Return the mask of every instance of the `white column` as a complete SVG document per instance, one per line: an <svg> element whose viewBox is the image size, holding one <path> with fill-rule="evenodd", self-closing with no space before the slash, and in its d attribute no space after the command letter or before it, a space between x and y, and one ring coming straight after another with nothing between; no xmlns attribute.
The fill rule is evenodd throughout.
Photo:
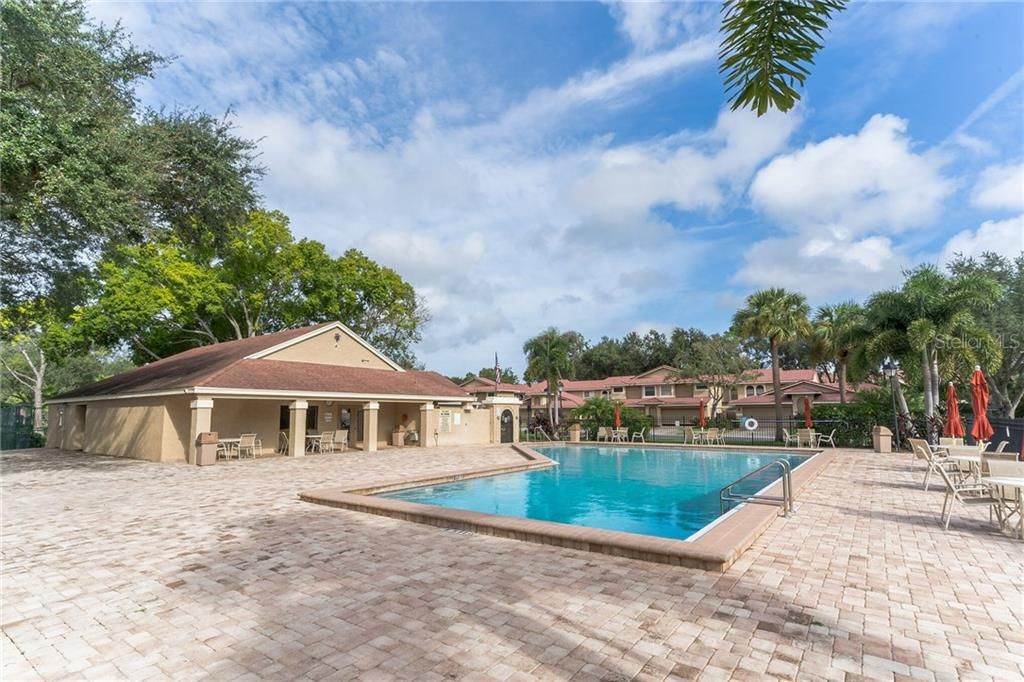
<svg viewBox="0 0 1024 682"><path fill-rule="evenodd" d="M363 430L364 440L364 451L369 452L375 452L378 448L378 420L379 402L368 402L363 405L363 412L364 426Z"/></svg>
<svg viewBox="0 0 1024 682"><path fill-rule="evenodd" d="M198 398L190 402L191 413L190 428L190 437L188 445L188 462L193 464L196 460L196 451L197 453L196 441L200 433L211 431L212 417L212 411L214 404L214 400L207 398Z"/></svg>
<svg viewBox="0 0 1024 682"><path fill-rule="evenodd" d="M288 456L301 457L305 455L306 418L308 402L304 400L296 400L289 404L289 449Z"/></svg>
<svg viewBox="0 0 1024 682"><path fill-rule="evenodd" d="M419 435L421 447L433 447L434 443L433 438L434 431L436 430L436 413L434 409L434 403L428 402L420 405L420 414Z"/></svg>

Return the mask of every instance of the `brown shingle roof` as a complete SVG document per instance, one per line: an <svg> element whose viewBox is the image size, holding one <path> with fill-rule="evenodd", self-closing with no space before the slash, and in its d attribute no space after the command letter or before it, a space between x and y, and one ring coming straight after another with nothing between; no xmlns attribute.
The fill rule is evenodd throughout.
<svg viewBox="0 0 1024 682"><path fill-rule="evenodd" d="M394 395L422 395L467 398L467 393L447 378L435 372L411 371L400 372L389 370L264 359L247 359L234 364L200 386L209 387L267 390L358 393Z"/></svg>
<svg viewBox="0 0 1024 682"><path fill-rule="evenodd" d="M337 392L426 395L466 397L466 393L444 377L432 372L376 370L311 363L244 359L251 355L305 335L317 329L332 326L334 321L195 348L57 396L54 400L89 397L122 395L200 387Z"/></svg>

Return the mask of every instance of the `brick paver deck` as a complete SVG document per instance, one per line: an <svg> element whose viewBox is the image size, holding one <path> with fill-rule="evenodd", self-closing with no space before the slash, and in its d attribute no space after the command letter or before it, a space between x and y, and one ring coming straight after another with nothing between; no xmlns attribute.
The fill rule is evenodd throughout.
<svg viewBox="0 0 1024 682"><path fill-rule="evenodd" d="M43 450L2 455L3 529L3 679L352 679L752 679L1023 679L1024 675L1024 545L988 525L987 512L971 511L944 533L935 521L943 494L924 491L907 458L845 451L800 497L796 516L779 520L723 575L451 531L299 502L297 491L326 486L390 480L402 472L420 475L516 459L506 448L455 448L430 451L392 451L228 463L206 468L155 464Z"/></svg>

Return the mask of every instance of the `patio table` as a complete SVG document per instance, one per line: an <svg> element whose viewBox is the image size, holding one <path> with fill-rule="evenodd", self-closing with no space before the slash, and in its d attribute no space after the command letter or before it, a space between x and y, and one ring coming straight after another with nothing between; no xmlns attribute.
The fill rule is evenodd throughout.
<svg viewBox="0 0 1024 682"><path fill-rule="evenodd" d="M241 438L236 437L232 438L218 438L218 444L223 445L226 451L227 457L231 456L232 451L234 451L236 458L238 454L238 445L240 444Z"/></svg>
<svg viewBox="0 0 1024 682"><path fill-rule="evenodd" d="M982 458L980 454L951 454L945 459L956 462L959 466L965 464L969 466L970 477L976 478L980 475ZM963 471L961 466L961 472Z"/></svg>
<svg viewBox="0 0 1024 682"><path fill-rule="evenodd" d="M612 432L612 442L626 442L628 433L628 430L625 428L614 429L613 427Z"/></svg>
<svg viewBox="0 0 1024 682"><path fill-rule="evenodd" d="M311 452L315 449L321 449L320 445L322 438L322 434L307 434L305 438L306 440L306 450Z"/></svg>
<svg viewBox="0 0 1024 682"><path fill-rule="evenodd" d="M1024 501L1024 478L1018 477L1001 476L1001 477L986 476L981 479L982 483L987 485L1015 488L1015 499L1018 518L1016 535L1021 539L1024 539L1024 507L1021 506Z"/></svg>

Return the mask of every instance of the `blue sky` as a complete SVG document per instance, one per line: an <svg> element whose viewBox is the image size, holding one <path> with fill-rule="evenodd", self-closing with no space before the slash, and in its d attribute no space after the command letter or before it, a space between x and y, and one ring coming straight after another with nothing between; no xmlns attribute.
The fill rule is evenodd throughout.
<svg viewBox="0 0 1024 682"><path fill-rule="evenodd" d="M992 248L1012 256L1024 250L1024 3L856 3L836 21L797 110L760 117L727 111L716 64L718 5L711 3L485 3L377 4L335 3L102 3L90 5L97 22L121 21L138 43L178 57L139 93L153 107L199 107L216 114L231 109L241 133L258 140L268 173L260 189L267 205L289 214L296 235L320 239L335 253L357 246L415 284L432 313L417 354L432 369L456 375L490 365L497 351L504 365L522 371L521 342L547 326L579 330L590 338L678 326L723 330L747 293L769 285L801 290L813 304L863 296L901 281L901 269Z"/></svg>

